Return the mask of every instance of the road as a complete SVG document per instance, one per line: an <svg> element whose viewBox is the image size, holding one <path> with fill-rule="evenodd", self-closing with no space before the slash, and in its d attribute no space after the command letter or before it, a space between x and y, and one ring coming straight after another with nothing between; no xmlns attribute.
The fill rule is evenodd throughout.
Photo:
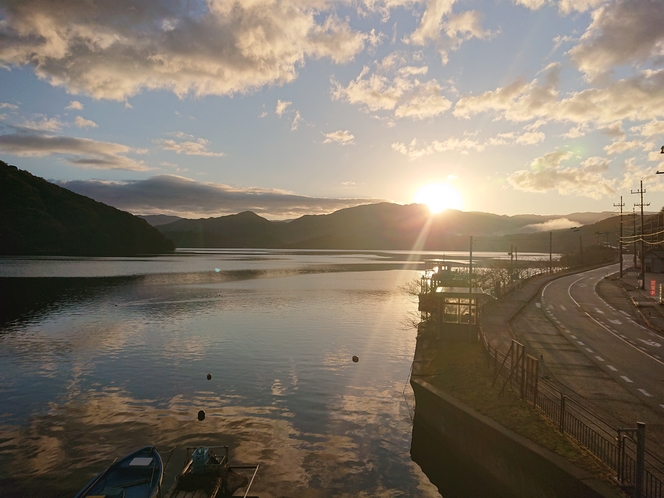
<svg viewBox="0 0 664 498"><path fill-rule="evenodd" d="M635 427L637 420L647 423L648 438L660 448L659 455L664 451L664 337L638 324L628 308L620 309L610 305L597 293L597 286L607 274L618 272L618 264L563 277L551 282L544 287L540 299L530 303L512 324L514 332L526 343L531 353L544 356L544 373L559 382L569 393L585 399L603 418L620 427Z"/></svg>

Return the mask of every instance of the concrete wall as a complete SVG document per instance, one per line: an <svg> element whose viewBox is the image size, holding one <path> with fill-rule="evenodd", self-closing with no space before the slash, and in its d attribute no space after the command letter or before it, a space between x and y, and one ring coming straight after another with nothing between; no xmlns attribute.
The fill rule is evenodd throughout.
<svg viewBox="0 0 664 498"><path fill-rule="evenodd" d="M449 446L471 460L485 472L504 485L517 497L532 498L606 497L617 498L624 496L617 489L592 477L566 460L503 427L441 391L421 378L412 378L411 383L415 393L416 402L415 419L423 424Z"/></svg>

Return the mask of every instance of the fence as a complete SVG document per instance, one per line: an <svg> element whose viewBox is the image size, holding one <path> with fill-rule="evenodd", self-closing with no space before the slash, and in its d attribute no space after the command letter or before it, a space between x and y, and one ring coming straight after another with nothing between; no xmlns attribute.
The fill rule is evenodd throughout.
<svg viewBox="0 0 664 498"><path fill-rule="evenodd" d="M572 398L558 390L554 385L539 377L539 359L527 354L525 346L514 340L506 355L492 347L481 330L481 335L489 367L494 368L494 385L499 379L503 382L501 394L507 386L519 392L522 398L533 405L545 416L556 423L561 433L571 436L612 469L616 474L616 479L623 488L631 491L635 498L664 498L664 461L645 449L645 424L638 423L636 428L616 428Z"/></svg>

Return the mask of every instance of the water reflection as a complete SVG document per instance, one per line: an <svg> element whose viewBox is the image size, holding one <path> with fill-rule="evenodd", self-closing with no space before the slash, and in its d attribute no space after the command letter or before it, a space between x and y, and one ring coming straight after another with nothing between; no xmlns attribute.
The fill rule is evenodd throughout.
<svg viewBox="0 0 664 498"><path fill-rule="evenodd" d="M411 271L338 271L342 264L312 267L310 263L281 261L279 269L251 268L177 274L160 273L116 278L55 279L29 278L19 283L28 295L45 282L50 286L41 308L23 312L0 327L0 496L34 496L71 495L108 462L142 445L153 444L163 450L200 444L229 444L237 461L264 463L255 491L262 496L438 496L437 491L409 457L410 417L402 396L414 350L415 330L404 330L399 319L414 305L398 288L418 274ZM183 453L173 454L166 483L170 483L180 467ZM196 420L199 409L207 411L205 421ZM360 356L360 363L351 362L352 355Z"/></svg>

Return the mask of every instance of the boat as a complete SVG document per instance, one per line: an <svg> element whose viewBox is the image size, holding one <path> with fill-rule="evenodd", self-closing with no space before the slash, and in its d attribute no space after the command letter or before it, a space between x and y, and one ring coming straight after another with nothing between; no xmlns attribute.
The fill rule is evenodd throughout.
<svg viewBox="0 0 664 498"><path fill-rule="evenodd" d="M74 498L157 498L161 496L161 484L163 476L163 465L162 460L156 448L150 446L146 446L114 462L105 470L101 472L86 485Z"/></svg>
<svg viewBox="0 0 664 498"><path fill-rule="evenodd" d="M229 465L229 449L227 445L218 447L208 447L186 448L186 457L183 469L165 498L224 498L236 496L248 498L250 489L258 472L259 464L251 465Z"/></svg>

